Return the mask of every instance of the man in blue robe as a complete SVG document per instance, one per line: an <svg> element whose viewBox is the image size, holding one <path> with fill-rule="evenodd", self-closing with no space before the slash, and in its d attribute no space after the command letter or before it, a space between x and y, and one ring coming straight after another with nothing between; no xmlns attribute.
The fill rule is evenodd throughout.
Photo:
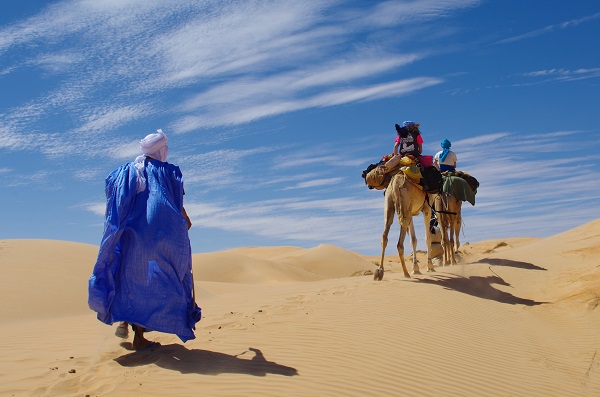
<svg viewBox="0 0 600 397"><path fill-rule="evenodd" d="M121 321L120 330L127 332L127 324L131 324L135 333L132 345L133 349L143 349L157 344L144 338L144 331L149 330L175 334L184 342L194 338L195 324L201 319L201 311L195 301L192 270L191 248L188 233L191 224L183 206L183 178L179 167L166 162L168 148L166 135L159 129L157 133L148 135L140 143L143 154L137 157L135 161L124 165L113 171L105 180L107 202L104 233L95 267L89 281L89 307L97 313L98 319L108 325Z"/></svg>

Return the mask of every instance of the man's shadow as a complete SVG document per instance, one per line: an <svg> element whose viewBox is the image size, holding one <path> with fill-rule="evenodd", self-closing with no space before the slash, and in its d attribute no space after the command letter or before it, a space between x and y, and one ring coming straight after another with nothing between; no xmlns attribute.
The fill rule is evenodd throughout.
<svg viewBox="0 0 600 397"><path fill-rule="evenodd" d="M210 375L215 375L225 373L236 373L257 376L264 376L271 374L290 376L298 375L298 371L294 368L266 360L263 354L259 349L251 348L235 356L211 351L194 349L190 350L179 344L161 345L153 350L141 350L118 357L114 360L124 367L133 367L154 364L160 367L182 373L192 373ZM249 359L239 357L249 353L254 353L253 357Z"/></svg>

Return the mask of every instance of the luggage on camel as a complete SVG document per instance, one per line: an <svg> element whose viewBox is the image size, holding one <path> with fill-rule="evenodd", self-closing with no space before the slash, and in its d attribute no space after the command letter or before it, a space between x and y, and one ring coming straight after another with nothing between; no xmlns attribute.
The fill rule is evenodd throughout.
<svg viewBox="0 0 600 397"><path fill-rule="evenodd" d="M371 164L362 172L362 176L365 180L365 184L371 189L383 190L387 187L392 177L399 172L402 172L409 177L412 181L431 193L438 193L441 186L441 176L435 167L422 167L417 159L410 155L395 155L391 154L383 156L381 161L376 164Z"/></svg>
<svg viewBox="0 0 600 397"><path fill-rule="evenodd" d="M418 165L416 164L412 164L410 165L404 166L400 168L400 172L401 171L407 176L415 183L422 187L421 180L422 182L422 174L420 169Z"/></svg>
<svg viewBox="0 0 600 397"><path fill-rule="evenodd" d="M383 156L381 161L375 164L371 164L362 172L362 176L365 181L365 184L371 189L382 190L386 188L391 180L392 176L399 172L402 167L407 166L414 163L414 159L408 156L395 155L392 154Z"/></svg>
<svg viewBox="0 0 600 397"><path fill-rule="evenodd" d="M421 173L423 177L421 184L426 192L433 194L441 193L442 183L442 175L439 171L435 166L429 166L427 167L421 167Z"/></svg>
<svg viewBox="0 0 600 397"><path fill-rule="evenodd" d="M453 195L457 200L464 201L468 201L471 205L475 206L475 197L479 183L473 176L461 171L447 171L442 173L443 183L442 191L444 193Z"/></svg>
<svg viewBox="0 0 600 397"><path fill-rule="evenodd" d="M459 177L465 180L473 191L474 194L478 193L477 192L477 188L479 187L479 183L477 179L469 174L465 172L461 171L446 171L443 175L448 175L455 176Z"/></svg>

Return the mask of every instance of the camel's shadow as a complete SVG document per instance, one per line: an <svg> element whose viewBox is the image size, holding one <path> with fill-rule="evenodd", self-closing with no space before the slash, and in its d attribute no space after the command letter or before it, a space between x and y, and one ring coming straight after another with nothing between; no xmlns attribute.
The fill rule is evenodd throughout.
<svg viewBox="0 0 600 397"><path fill-rule="evenodd" d="M235 356L216 352L194 349L190 350L179 344L161 345L154 350L138 351L121 356L114 360L124 367L133 367L153 364L166 369L177 371L181 373L192 373L210 375L216 375L224 373L236 373L257 376L264 376L271 374L290 376L299 375L295 368L282 365L267 360L259 349L251 348ZM250 359L239 358L250 351L255 355Z"/></svg>
<svg viewBox="0 0 600 397"><path fill-rule="evenodd" d="M547 269L538 266L528 262L514 261L514 260L495 258L484 258L474 263L481 264L488 264L493 266L508 267L512 267L521 269L532 270L539 270L546 271Z"/></svg>
<svg viewBox="0 0 600 397"><path fill-rule="evenodd" d="M502 303L516 305L534 306L543 304L547 302L539 302L534 300L521 298L497 289L491 285L496 284L510 286L510 284L506 282L500 277L496 275L492 276L473 276L467 277L451 274L445 275L435 275L425 278L418 278L414 279L416 282L430 284L438 285L444 288L467 294L484 299L493 300Z"/></svg>

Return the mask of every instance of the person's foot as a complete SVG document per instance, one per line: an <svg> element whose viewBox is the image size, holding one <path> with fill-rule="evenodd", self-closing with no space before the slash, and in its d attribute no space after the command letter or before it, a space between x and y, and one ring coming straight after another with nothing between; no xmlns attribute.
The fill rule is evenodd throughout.
<svg viewBox="0 0 600 397"><path fill-rule="evenodd" d="M134 338L132 344L132 348L135 350L147 349L160 346L159 342L154 342L147 340L144 336L145 329L141 326L132 324L132 328L134 329Z"/></svg>
<svg viewBox="0 0 600 397"><path fill-rule="evenodd" d="M128 323L126 322L121 322L117 327L116 332L115 330L115 335L120 338L126 339L127 338L129 333L128 328Z"/></svg>
<svg viewBox="0 0 600 397"><path fill-rule="evenodd" d="M146 340L148 339L144 339L142 340L134 341L132 344L132 349L136 350L140 350L147 349L160 346L160 343L152 341Z"/></svg>

